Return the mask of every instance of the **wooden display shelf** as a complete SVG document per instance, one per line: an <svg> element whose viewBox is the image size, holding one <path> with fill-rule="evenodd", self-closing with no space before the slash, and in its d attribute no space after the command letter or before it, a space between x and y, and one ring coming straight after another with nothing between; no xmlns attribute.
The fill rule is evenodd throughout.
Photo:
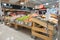
<svg viewBox="0 0 60 40"><path fill-rule="evenodd" d="M32 27L23 25L19 24L15 24L18 26L23 27L30 29L32 29L30 28Z"/></svg>
<svg viewBox="0 0 60 40"><path fill-rule="evenodd" d="M17 30L18 28L18 26L23 27L30 29L32 28L29 26L24 25L20 24L18 24L15 22L10 22L9 20L5 20L5 23L9 23L8 27L9 26L13 26L11 25L12 23Z"/></svg>
<svg viewBox="0 0 60 40"><path fill-rule="evenodd" d="M17 9L7 8L3 8L2 7L3 11L7 11L11 12L16 11L21 11L30 12L32 11L26 10Z"/></svg>
<svg viewBox="0 0 60 40"><path fill-rule="evenodd" d="M44 28L32 27L32 30L39 32L47 33L46 29ZM53 31L48 30L48 34L52 36L53 36Z"/></svg>
<svg viewBox="0 0 60 40"><path fill-rule="evenodd" d="M38 38L42 38L43 40L53 40L53 35L55 34L53 32L54 31L54 26L49 23L48 23L48 27L47 27L47 22L44 21L42 21L36 18L32 18L32 21L33 21L33 26L32 26L32 35L38 37ZM41 26L43 27L41 28ZM48 36L46 36L47 34ZM38 25L38 24L40 24ZM48 28L46 29L46 28ZM36 25L37 25L37 26ZM39 26L40 25L40 26ZM48 30L47 30L48 29Z"/></svg>
<svg viewBox="0 0 60 40"><path fill-rule="evenodd" d="M52 40L53 38L53 34L54 26L49 23L48 22L48 27L47 26L47 22L40 20L36 18L32 18L31 21L32 19L32 26L28 27L30 26L21 25L23 24L18 24L14 22L15 23L10 23L9 21L10 25L13 24L14 24L14 26L17 30L18 28L18 26L23 27L30 29L31 29L32 35L38 37L38 38L42 38L44 40ZM41 34L40 33L40 32L44 33L50 35L48 36ZM39 27L35 25L37 24L41 25ZM43 28L38 28L41 26L43 26ZM48 28L48 32L47 31L45 28Z"/></svg>
<svg viewBox="0 0 60 40"><path fill-rule="evenodd" d="M35 37L42 38L44 40L52 40L52 36L50 37L43 35L40 34L34 31L32 31L32 35L37 36Z"/></svg>
<svg viewBox="0 0 60 40"><path fill-rule="evenodd" d="M32 18L32 21L46 28L47 28L47 22L40 20L36 18ZM54 30L54 25L52 25L48 23L48 29L50 30Z"/></svg>
<svg viewBox="0 0 60 40"><path fill-rule="evenodd" d="M11 24L13 24L16 30L17 28L18 30L18 25L20 27L24 27L30 29L31 29L31 26L27 26L20 24L18 24L14 22L10 23L9 21L11 27Z"/></svg>

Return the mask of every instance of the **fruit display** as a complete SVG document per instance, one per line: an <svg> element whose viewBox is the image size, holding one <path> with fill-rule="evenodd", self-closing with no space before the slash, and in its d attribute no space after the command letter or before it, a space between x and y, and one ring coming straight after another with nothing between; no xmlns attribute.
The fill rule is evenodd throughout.
<svg viewBox="0 0 60 40"><path fill-rule="evenodd" d="M33 24L31 22L25 22L25 20L28 21L26 20L30 17L28 15L26 16L20 17L15 20L15 21L17 24L21 24L27 26L31 26Z"/></svg>

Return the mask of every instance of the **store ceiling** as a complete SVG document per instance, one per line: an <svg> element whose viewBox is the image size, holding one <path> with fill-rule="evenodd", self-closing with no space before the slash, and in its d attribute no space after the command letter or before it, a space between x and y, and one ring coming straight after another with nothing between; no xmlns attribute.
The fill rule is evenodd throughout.
<svg viewBox="0 0 60 40"><path fill-rule="evenodd" d="M44 4L44 5L48 7L52 7L52 6L57 4L59 1L57 0L30 0L30 2L32 2L36 5Z"/></svg>
<svg viewBox="0 0 60 40"><path fill-rule="evenodd" d="M32 5L33 3L34 5L46 4L47 3L49 4L49 7L50 5L54 5L55 3L57 3L58 0L1 0L9 3L15 3L15 4L18 3L19 4L18 2L20 1L21 2L21 1L25 1L26 2L27 1L27 3L26 4L28 4L28 5L30 4ZM28 4L28 3L30 3ZM9 2L8 2L9 1Z"/></svg>
<svg viewBox="0 0 60 40"><path fill-rule="evenodd" d="M57 0L30 0L30 1L35 3L36 4L43 4L52 2L59 1Z"/></svg>
<svg viewBox="0 0 60 40"><path fill-rule="evenodd" d="M36 4L39 4L43 3L43 4L52 2L59 1L57 0L29 0L27 1L32 2ZM8 1L12 3L15 3L19 1L26 1L24 0L0 0L2 1L6 1L7 2Z"/></svg>

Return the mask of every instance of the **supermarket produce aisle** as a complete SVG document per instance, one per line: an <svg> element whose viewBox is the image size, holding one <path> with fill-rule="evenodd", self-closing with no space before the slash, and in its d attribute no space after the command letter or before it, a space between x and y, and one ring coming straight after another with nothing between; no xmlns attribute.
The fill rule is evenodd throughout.
<svg viewBox="0 0 60 40"><path fill-rule="evenodd" d="M7 26L5 26L5 25L0 23L0 40L35 40L33 39L28 35L24 33L17 31L14 29Z"/></svg>

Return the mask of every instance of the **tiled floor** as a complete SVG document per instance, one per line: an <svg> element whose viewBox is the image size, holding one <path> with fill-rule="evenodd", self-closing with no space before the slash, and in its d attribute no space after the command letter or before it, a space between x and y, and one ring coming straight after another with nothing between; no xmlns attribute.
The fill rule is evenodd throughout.
<svg viewBox="0 0 60 40"><path fill-rule="evenodd" d="M17 30L13 28L0 23L0 40L36 40L32 38L31 39L31 35L30 32L31 34L30 30L29 30L25 28L19 28L19 30ZM35 39L38 40L42 40L40 39ZM55 40L55 39L54 38L54 40Z"/></svg>
<svg viewBox="0 0 60 40"><path fill-rule="evenodd" d="M35 39L31 38L32 37L27 34L22 32L23 31L18 31L14 29L4 25L5 24L0 24L0 40L33 40Z"/></svg>

